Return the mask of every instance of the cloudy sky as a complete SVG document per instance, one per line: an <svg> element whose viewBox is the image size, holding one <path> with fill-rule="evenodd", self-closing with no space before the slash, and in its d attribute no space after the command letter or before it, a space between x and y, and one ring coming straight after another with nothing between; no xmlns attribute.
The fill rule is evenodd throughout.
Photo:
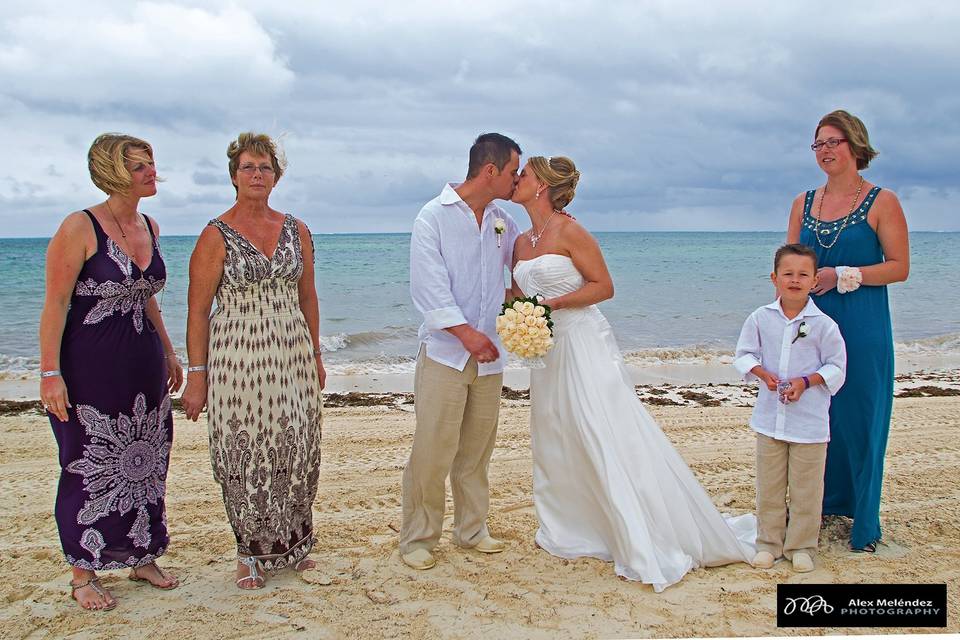
<svg viewBox="0 0 960 640"><path fill-rule="evenodd" d="M880 154L865 176L899 193L913 230L960 230L960 81L960 5L948 2L736 2L616 1L316 2L148 2L144 1L64 3L37 0L5 6L0 23L0 114L5 144L0 157L0 236L50 236L65 213L100 201L86 171L85 152L97 133L120 130L151 141L165 184L141 208L157 217L165 234L196 234L205 222L230 207L233 194L226 171L225 147L240 130L257 130L281 137L290 165L270 203L305 219L315 232L407 231L421 204L465 173L467 149L478 132L499 131L516 138L527 155L570 155L584 174L571 211L593 230L781 230L793 196L823 182L808 146L819 116L841 106L863 117Z"/></svg>

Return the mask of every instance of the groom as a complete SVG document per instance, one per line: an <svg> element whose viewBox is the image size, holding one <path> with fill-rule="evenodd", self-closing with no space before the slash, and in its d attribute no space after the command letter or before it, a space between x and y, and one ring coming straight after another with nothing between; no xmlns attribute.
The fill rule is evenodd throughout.
<svg viewBox="0 0 960 640"><path fill-rule="evenodd" d="M403 517L400 533L400 553L404 562L414 569L428 569L437 564L432 553L441 537L445 500L445 479L449 473L454 501L453 543L485 553L500 553L507 545L489 535L486 525L489 501L488 466L496 437L504 362L494 324L505 298L504 266L510 268L517 225L493 200L510 198L518 180L520 148L512 139L497 133L481 134L470 149L467 178L461 185L447 184L438 197L423 206L413 225L410 260L410 284L413 303L425 319L419 330L420 347L415 374L416 429L410 458L403 474Z"/></svg>

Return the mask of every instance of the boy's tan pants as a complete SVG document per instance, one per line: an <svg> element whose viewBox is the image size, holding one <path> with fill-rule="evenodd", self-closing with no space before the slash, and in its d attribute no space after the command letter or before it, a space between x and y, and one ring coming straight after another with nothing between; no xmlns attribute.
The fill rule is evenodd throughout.
<svg viewBox="0 0 960 640"><path fill-rule="evenodd" d="M793 443L779 440L757 433L756 466L756 492L758 525L757 544L758 551L769 551L776 559L782 555L791 560L794 552L803 551L815 558L818 542L822 506L827 443ZM787 505L788 487L789 491L789 517Z"/></svg>

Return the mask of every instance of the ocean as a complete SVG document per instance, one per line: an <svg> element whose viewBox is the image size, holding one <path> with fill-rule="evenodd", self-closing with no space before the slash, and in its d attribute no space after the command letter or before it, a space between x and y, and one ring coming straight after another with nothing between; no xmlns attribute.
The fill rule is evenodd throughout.
<svg viewBox="0 0 960 640"><path fill-rule="evenodd" d="M612 324L628 364L694 364L702 362L729 362L742 322L753 309L773 299L769 277L774 249L783 241L783 233L649 232L596 233L615 283L616 297L599 305ZM409 234L316 235L316 284L320 300L322 343L326 367L330 374L357 375L413 371L420 317L410 302L408 287ZM960 357L960 233L911 233L912 266L909 281L889 287L898 354ZM39 367L37 330L44 292L44 263L47 239L0 239L0 380L35 376ZM178 353L184 356L188 260L196 237L172 236L160 238L169 281L160 299L167 327Z"/></svg>

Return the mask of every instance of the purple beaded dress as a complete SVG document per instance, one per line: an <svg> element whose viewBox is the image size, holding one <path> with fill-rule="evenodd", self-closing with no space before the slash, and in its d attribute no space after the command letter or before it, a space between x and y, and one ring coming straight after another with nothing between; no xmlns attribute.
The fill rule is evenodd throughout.
<svg viewBox="0 0 960 640"><path fill-rule="evenodd" d="M65 559L75 567L94 570L144 566L164 553L168 544L165 510L165 485L173 432L163 348L159 335L145 315L145 303L164 287L166 269L150 224L153 252L149 265L143 270L112 241L92 214L87 210L97 237L97 251L84 264L79 274L63 332L60 366L72 406L67 423L49 415L58 446L61 470L55 513Z"/></svg>

